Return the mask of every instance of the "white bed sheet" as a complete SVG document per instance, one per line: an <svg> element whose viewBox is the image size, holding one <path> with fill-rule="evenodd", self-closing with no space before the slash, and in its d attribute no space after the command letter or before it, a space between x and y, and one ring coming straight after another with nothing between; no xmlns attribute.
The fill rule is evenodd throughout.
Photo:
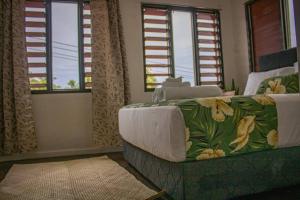
<svg viewBox="0 0 300 200"><path fill-rule="evenodd" d="M140 108L136 109L132 108L122 108L119 112L119 127L120 133L123 139L128 142L154 155L163 159L171 161L178 162L185 160L185 138L184 133L185 125L183 117L181 112L178 107L174 106L164 106L162 107L156 107Z"/></svg>
<svg viewBox="0 0 300 200"><path fill-rule="evenodd" d="M179 108L175 106L165 106L161 107L131 108L122 108L119 112L119 127L120 133L123 139L128 142L160 158L174 162L180 162L185 160L186 156L185 149L185 123L181 112ZM274 99L277 105L278 119L278 148L297 146L300 145L300 94L289 94L287 95L271 95Z"/></svg>

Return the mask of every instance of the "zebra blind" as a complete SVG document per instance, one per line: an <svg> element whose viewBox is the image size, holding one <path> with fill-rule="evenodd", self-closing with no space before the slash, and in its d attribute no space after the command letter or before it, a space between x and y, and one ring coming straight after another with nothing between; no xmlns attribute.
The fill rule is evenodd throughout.
<svg viewBox="0 0 300 200"><path fill-rule="evenodd" d="M218 85L222 86L223 81L222 62L222 56L220 32L220 27L219 18L217 13L212 13L198 12L196 13L197 27L197 43L199 54L199 58L198 59L200 71L199 75L200 85Z"/></svg>
<svg viewBox="0 0 300 200"><path fill-rule="evenodd" d="M144 7L143 10L143 23L144 45L144 53L145 75L145 84L146 90L152 89L160 85L163 81L167 77L171 76L171 65L172 63L171 58L170 25L169 13L167 9L148 8Z"/></svg>
<svg viewBox="0 0 300 200"><path fill-rule="evenodd" d="M47 57L46 40L46 8L45 4L43 0L34 0L30 1L25 1L25 27L27 58L29 74L30 84L31 90L47 90L47 62L46 55Z"/></svg>
<svg viewBox="0 0 300 200"><path fill-rule="evenodd" d="M85 2L83 6L83 32L84 42L83 40L84 45L83 49L84 53L84 70L85 76L84 80L85 84L85 89L91 89L92 87L92 82L91 71L92 63L91 65L92 60L91 55L92 49L91 45L92 29L91 31L92 26L91 21L91 15L90 4L87 2Z"/></svg>

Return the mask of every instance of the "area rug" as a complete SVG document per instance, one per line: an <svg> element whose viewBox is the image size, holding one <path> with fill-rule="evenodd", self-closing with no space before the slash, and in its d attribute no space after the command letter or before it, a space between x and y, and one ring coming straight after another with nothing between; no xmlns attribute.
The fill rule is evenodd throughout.
<svg viewBox="0 0 300 200"><path fill-rule="evenodd" d="M0 184L0 199L3 200L139 200L146 199L156 194L156 192L147 187L139 181L131 174L112 160L105 156L100 157L60 162L54 162L34 164L13 165L5 178Z"/></svg>

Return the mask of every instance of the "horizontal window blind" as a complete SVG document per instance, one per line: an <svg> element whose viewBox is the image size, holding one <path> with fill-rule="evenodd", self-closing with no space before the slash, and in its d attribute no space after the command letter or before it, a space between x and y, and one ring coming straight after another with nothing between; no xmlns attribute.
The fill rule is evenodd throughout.
<svg viewBox="0 0 300 200"><path fill-rule="evenodd" d="M170 24L169 13L167 9L151 8L143 8L143 23L144 45L144 54L145 76L145 84L146 90L150 90L160 85L166 78L171 76L171 69L172 63L170 35Z"/></svg>
<svg viewBox="0 0 300 200"><path fill-rule="evenodd" d="M55 90L55 92L59 91L63 92L66 90L83 90L92 88L92 54L91 40L92 38L92 29L90 5L89 1L83 1L82 5L75 1L73 2L62 2L51 0L25 0L25 19L26 53L31 90L37 93L51 92ZM58 3L69 3L71 4L76 3L81 13L79 17L75 17L74 21L78 20L78 35L81 37L77 39L79 44L69 45L76 49L71 50L57 45L66 45L67 42L62 41L58 42L59 38L54 39L53 31L56 27L54 22L58 22L52 20L56 12L58 12L57 7ZM69 57L75 58L72 60L77 60L81 61L71 65L75 71L78 66L80 72L78 77L70 77L69 72L65 71L58 67L60 65L65 66L70 59ZM64 82L67 78L81 81L78 88L73 89L72 86L66 86ZM61 51L75 52L75 55L62 55ZM62 78L55 84L58 75ZM61 60L54 62L54 58L61 58ZM70 10L66 10L66 14L71 12L70 8ZM49 53L47 49L51 49ZM49 19L50 24L47 24ZM61 20L67 20L62 18ZM61 36L62 39L65 36ZM56 10L53 9L55 6Z"/></svg>
<svg viewBox="0 0 300 200"><path fill-rule="evenodd" d="M217 13L196 12L197 36L198 54L199 74L200 85L216 85L223 86L222 58L221 52L222 52L221 48L220 27L219 17Z"/></svg>
<svg viewBox="0 0 300 200"><path fill-rule="evenodd" d="M84 55L84 72L85 76L84 80L85 84L85 89L91 89L92 87L92 76L91 78L92 63L91 65L92 59L91 55L92 51L91 42L92 32L91 15L90 4L87 2L85 2L83 6L83 32L84 42L83 40L84 45L83 49Z"/></svg>
<svg viewBox="0 0 300 200"><path fill-rule="evenodd" d="M47 61L46 56L47 58L46 37L46 8L45 4L43 0L34 0L30 1L25 1L25 24L26 46L26 51L28 66L29 75L30 83L31 90L47 90Z"/></svg>

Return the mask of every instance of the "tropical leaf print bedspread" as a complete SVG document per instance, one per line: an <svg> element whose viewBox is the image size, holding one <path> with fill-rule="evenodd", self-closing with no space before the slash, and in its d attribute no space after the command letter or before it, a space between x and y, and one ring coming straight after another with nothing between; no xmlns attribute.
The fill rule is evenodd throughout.
<svg viewBox="0 0 300 200"><path fill-rule="evenodd" d="M292 74L290 75L273 77L265 80L261 83L257 92L257 94L282 94L295 93L299 93L299 76L297 72L296 74Z"/></svg>
<svg viewBox="0 0 300 200"><path fill-rule="evenodd" d="M183 115L185 121L186 157L186 161L195 160L200 160L230 156L252 152L266 150L276 148L278 137L277 129L278 125L276 103L271 97L263 95L247 96L224 97L204 98L162 102L158 104L134 104L126 107L138 107L161 106L174 105L179 107Z"/></svg>

